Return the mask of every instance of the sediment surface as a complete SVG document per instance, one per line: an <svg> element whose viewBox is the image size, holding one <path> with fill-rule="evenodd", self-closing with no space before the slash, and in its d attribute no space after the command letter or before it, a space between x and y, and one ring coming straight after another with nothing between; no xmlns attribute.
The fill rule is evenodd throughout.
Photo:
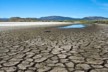
<svg viewBox="0 0 108 72"><path fill-rule="evenodd" d="M87 28L83 29L66 29L48 28L33 28L17 30L3 31L0 32L0 72L108 72L108 26L106 25L98 25L94 26L91 26Z"/></svg>

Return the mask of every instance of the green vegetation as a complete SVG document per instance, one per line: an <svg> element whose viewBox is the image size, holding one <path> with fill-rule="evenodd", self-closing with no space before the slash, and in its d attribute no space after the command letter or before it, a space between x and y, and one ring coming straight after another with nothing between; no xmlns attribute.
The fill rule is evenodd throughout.
<svg viewBox="0 0 108 72"><path fill-rule="evenodd" d="M90 20L86 21L81 21L81 23L94 24L108 24L108 20Z"/></svg>

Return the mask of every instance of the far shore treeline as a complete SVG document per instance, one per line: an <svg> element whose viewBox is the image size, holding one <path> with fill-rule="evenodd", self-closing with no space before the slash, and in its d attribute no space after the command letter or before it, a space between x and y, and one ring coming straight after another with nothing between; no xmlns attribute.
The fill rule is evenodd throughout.
<svg viewBox="0 0 108 72"><path fill-rule="evenodd" d="M4 18L0 18L0 22L73 22L77 21L81 23L87 23L91 24L95 23L102 24L108 24L108 18L95 16L90 17L78 18L65 17L61 16L46 16L48 17L34 18L24 18L18 17Z"/></svg>
<svg viewBox="0 0 108 72"><path fill-rule="evenodd" d="M0 22L32 22L39 21L39 19L35 18L24 18L16 17L13 17L9 18L2 18L1 17Z"/></svg>

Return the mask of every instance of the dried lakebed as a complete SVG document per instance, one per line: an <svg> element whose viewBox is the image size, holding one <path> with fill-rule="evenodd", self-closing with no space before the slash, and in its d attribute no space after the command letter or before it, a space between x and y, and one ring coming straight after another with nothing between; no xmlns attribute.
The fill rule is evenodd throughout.
<svg viewBox="0 0 108 72"><path fill-rule="evenodd" d="M1 31L0 34L0 72L108 72L108 26L106 25L97 25L95 26L91 26L86 28L80 29L67 29L49 28L31 28L19 30L5 31Z"/></svg>

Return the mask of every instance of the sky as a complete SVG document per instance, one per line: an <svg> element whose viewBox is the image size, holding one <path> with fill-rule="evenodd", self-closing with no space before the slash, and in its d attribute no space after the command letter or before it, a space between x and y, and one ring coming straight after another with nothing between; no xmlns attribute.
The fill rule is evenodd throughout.
<svg viewBox="0 0 108 72"><path fill-rule="evenodd" d="M108 0L0 0L0 18L18 17L33 17L37 18L47 16L63 16L67 17L82 18L88 16L99 16L108 17Z"/></svg>

